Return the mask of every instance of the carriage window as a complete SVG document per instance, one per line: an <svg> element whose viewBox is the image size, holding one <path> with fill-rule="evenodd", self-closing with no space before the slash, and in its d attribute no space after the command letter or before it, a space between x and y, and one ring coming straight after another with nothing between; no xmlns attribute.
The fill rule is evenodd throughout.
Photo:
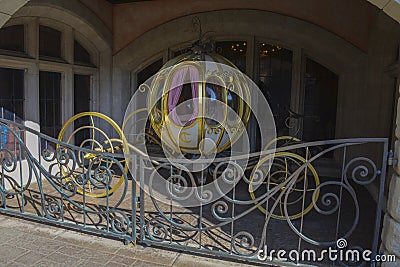
<svg viewBox="0 0 400 267"><path fill-rule="evenodd" d="M335 139L336 115L337 104L338 84L338 75L329 70L311 59L306 59L306 68L304 80L305 84L304 107L303 134L303 140L308 141Z"/></svg>
<svg viewBox="0 0 400 267"><path fill-rule="evenodd" d="M0 50L4 50L18 52L24 52L25 50L25 32L24 25L14 25L16 26L11 26L0 29Z"/></svg>
<svg viewBox="0 0 400 267"><path fill-rule="evenodd" d="M211 126L215 126L219 124L219 122L223 121L225 113L225 108L219 104L220 103L216 101L224 101L224 87L218 84L218 80L212 77L207 80L205 91L205 97L208 98L207 104L205 108L205 114L207 114L206 123ZM228 92L227 98L229 103L232 107L232 93Z"/></svg>
<svg viewBox="0 0 400 267"><path fill-rule="evenodd" d="M61 58L61 39L62 33L59 31L52 28L46 26L40 25L39 30L39 52L40 56L44 56L56 58Z"/></svg>
<svg viewBox="0 0 400 267"><path fill-rule="evenodd" d="M78 41L74 40L74 62L80 64L78 63L82 64L91 65L92 63L90 54Z"/></svg>
<svg viewBox="0 0 400 267"><path fill-rule="evenodd" d="M291 97L292 65L292 61L293 55L292 51L285 49L278 45L271 45L263 42L259 44L259 75L258 86L262 91L270 106L274 115L277 132L277 136L289 135L289 129L286 124L289 113L288 111L290 107Z"/></svg>
<svg viewBox="0 0 400 267"><path fill-rule="evenodd" d="M243 41L224 41L220 42L216 42L216 51L224 57L228 59L230 61L240 70L244 73L246 73L246 60L247 46L247 42Z"/></svg>
<svg viewBox="0 0 400 267"><path fill-rule="evenodd" d="M41 132L51 137L57 138L57 136L61 128L61 102L60 98L61 92L61 73L49 72L41 71L39 75L39 92L40 124Z"/></svg>

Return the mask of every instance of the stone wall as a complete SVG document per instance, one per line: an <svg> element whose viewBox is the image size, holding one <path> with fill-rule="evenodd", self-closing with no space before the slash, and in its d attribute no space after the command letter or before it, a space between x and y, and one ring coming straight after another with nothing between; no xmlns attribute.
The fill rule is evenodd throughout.
<svg viewBox="0 0 400 267"><path fill-rule="evenodd" d="M389 254L396 255L396 262L391 262L383 263L382 267L396 267L400 266L400 165L398 162L395 166L395 172L392 177L391 181L387 206L387 212L385 216L384 221L382 233L382 241L381 252L387 255ZM399 158L400 148L400 141L396 141L396 157ZM400 135L396 135L397 138L400 138ZM400 127L399 123L396 127Z"/></svg>
<svg viewBox="0 0 400 267"><path fill-rule="evenodd" d="M267 11L303 20L312 23L328 30L349 41L366 52L367 48L370 23L374 13L379 10L364 0L350 0L346 1L330 0L318 1L312 0L292 1L288 0L268 1L259 0L253 1L249 1L233 0L229 1L223 0L207 1L197 0L188 1L182 0L169 0L167 1L146 1L115 5L114 7L114 23L113 27L114 35L114 53L119 51L133 41L148 31L175 19L198 13L221 10L254 10ZM265 27L261 24L256 27Z"/></svg>

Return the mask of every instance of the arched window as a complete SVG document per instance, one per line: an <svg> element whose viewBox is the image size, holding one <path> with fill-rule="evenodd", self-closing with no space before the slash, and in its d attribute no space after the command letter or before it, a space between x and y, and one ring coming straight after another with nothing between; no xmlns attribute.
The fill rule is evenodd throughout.
<svg viewBox="0 0 400 267"><path fill-rule="evenodd" d="M62 56L61 47L62 39L61 41L62 36L61 32L48 26L40 25L39 28L39 54L40 56L56 58L61 58Z"/></svg>
<svg viewBox="0 0 400 267"><path fill-rule="evenodd" d="M90 53L84 48L85 47L78 42L80 41L74 40L74 63L80 65L78 64L87 65L93 65Z"/></svg>
<svg viewBox="0 0 400 267"><path fill-rule="evenodd" d="M24 53L25 51L25 26L23 25L12 25L14 26L10 26L3 28L0 29L0 49L3 53L7 51L16 52L20 52Z"/></svg>
<svg viewBox="0 0 400 267"><path fill-rule="evenodd" d="M0 84L4 85L1 90L7 90L6 94L0 94L0 111L4 111L0 116L8 119L17 117L21 121L32 121L39 124L41 132L56 138L64 122L76 112L92 110L92 97L94 88L93 77L98 75L96 64L97 53L89 41L79 34L78 29L74 29L67 25L57 21L41 18L25 17L10 20L13 24L0 29Z"/></svg>

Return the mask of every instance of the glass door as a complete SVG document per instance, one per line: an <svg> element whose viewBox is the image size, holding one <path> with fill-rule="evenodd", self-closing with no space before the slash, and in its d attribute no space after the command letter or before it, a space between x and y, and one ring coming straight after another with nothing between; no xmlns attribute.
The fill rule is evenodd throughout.
<svg viewBox="0 0 400 267"><path fill-rule="evenodd" d="M302 140L307 141L329 140L335 138L337 105L338 87L338 75L337 75L322 65L306 57L306 61L304 77L304 84L305 88L304 93L304 100Z"/></svg>
<svg viewBox="0 0 400 267"><path fill-rule="evenodd" d="M60 99L61 91L61 73L42 71L40 71L39 78L39 92L40 122L40 126L41 132L51 137L56 138L61 128L61 97Z"/></svg>
<svg viewBox="0 0 400 267"><path fill-rule="evenodd" d="M292 78L293 52L278 45L274 45L263 42L258 43L258 71L257 84L267 100L274 115L277 133L277 137L289 135L288 119L291 102Z"/></svg>
<svg viewBox="0 0 400 267"><path fill-rule="evenodd" d="M75 74L74 77L74 115L84 112L90 111L90 101L91 75L85 75ZM86 129L75 132L77 133L74 135L75 141L75 145L79 146L82 142L90 137L90 129ZM91 125L90 118L86 116L74 121L74 128L75 130L85 125Z"/></svg>

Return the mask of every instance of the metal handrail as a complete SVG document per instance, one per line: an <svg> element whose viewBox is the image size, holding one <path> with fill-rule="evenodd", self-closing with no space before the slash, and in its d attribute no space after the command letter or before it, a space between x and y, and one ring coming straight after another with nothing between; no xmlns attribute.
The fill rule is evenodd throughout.
<svg viewBox="0 0 400 267"><path fill-rule="evenodd" d="M237 161L269 155L274 153L288 151L308 147L322 146L339 144L356 145L364 143L387 143L389 138L349 138L347 139L337 139L318 141L300 143L277 148L254 152L248 154L234 155L230 157L225 157L209 159L202 159L201 163L214 163L226 161L226 160ZM24 125L8 120L0 118L0 123L8 125L15 125L26 131L34 134L41 138L45 139L54 143L70 149L77 150L88 153L92 153L105 156L117 158L132 158L137 156L141 156L146 158L150 157L146 153L135 146L128 143L124 137L126 143L129 149L133 149L135 153L131 153L123 155L84 148L71 144L60 141L58 139L51 137ZM187 163L187 159L168 159L164 157L151 156L152 161L182 163Z"/></svg>

